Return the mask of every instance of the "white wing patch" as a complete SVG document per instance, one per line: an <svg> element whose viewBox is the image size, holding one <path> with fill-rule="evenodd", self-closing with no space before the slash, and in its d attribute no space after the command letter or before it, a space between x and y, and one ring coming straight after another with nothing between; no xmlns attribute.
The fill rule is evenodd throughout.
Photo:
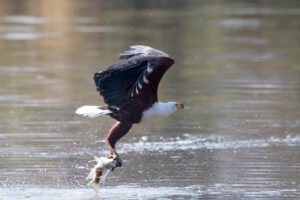
<svg viewBox="0 0 300 200"><path fill-rule="evenodd" d="M149 74L152 73L153 69L149 63L148 61L147 70L147 71Z"/></svg>
<svg viewBox="0 0 300 200"><path fill-rule="evenodd" d="M149 52L152 48L148 46L138 45L132 45L131 47L130 45L130 50L128 51L132 51L131 52L136 54L137 53L148 54Z"/></svg>
<svg viewBox="0 0 300 200"><path fill-rule="evenodd" d="M129 50L124 52L124 53L119 54L120 58L123 59L128 59L134 56L141 55L148 55L151 51L152 50L154 49L148 46L138 45L133 45L132 47L131 45Z"/></svg>
<svg viewBox="0 0 300 200"><path fill-rule="evenodd" d="M132 98L134 94L139 94L139 90L142 90L144 85L146 85L150 83L149 79L147 77L154 71L154 67L156 66L153 62L149 61L147 66L146 71L143 72L141 76L138 80L136 84L133 86L131 94L131 96Z"/></svg>
<svg viewBox="0 0 300 200"><path fill-rule="evenodd" d="M143 81L147 84L149 84L149 80L145 77L145 74L143 77Z"/></svg>
<svg viewBox="0 0 300 200"><path fill-rule="evenodd" d="M120 54L119 53L119 58L122 59L132 59L132 60L135 64L139 64L140 61L144 62L147 58L148 60L147 66L146 68L139 77L138 79L133 85L130 89L130 95L132 98L135 94L139 94L145 85L149 84L150 83L149 79L149 75L155 71L158 66L160 61L161 61L160 58L164 57L168 59L169 55L163 52L156 49L154 49L148 46L140 45L132 45L134 46L130 46L130 49ZM144 57L141 61L138 57L138 56Z"/></svg>

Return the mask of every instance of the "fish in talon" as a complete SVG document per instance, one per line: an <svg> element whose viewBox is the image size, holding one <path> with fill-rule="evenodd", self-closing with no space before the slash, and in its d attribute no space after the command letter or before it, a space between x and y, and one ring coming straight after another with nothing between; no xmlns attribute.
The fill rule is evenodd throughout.
<svg viewBox="0 0 300 200"><path fill-rule="evenodd" d="M100 177L101 177L103 173L102 174L102 169L100 168L95 168L93 169L94 173L94 179L89 183L93 185L98 185L100 181Z"/></svg>
<svg viewBox="0 0 300 200"><path fill-rule="evenodd" d="M106 170L108 170L113 171L115 168L123 166L122 165L122 163L117 159L115 159L107 157L99 157L101 158L96 158L94 159L98 162L97 163L91 171L88 177L90 179L92 179L92 181L90 181L88 185L90 185L94 187L99 187L100 180Z"/></svg>

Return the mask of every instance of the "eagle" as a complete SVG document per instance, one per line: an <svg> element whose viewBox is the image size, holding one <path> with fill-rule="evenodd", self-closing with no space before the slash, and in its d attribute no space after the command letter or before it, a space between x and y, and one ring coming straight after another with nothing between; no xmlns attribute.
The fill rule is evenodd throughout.
<svg viewBox="0 0 300 200"><path fill-rule="evenodd" d="M130 47L130 49L118 55L120 59L125 59L126 61L109 66L106 70L97 72L94 75L94 82L97 90L103 98L107 106L90 106L86 105L81 107L76 110L76 114L93 118L102 115L107 115L116 120L117 121L109 131L106 142L109 149L109 158L117 160L120 166L123 164L115 148L116 142L121 138L127 134L134 124L153 119L157 119L165 117L175 112L176 110L185 108L183 104L178 102L166 102L166 103L158 101L158 96L157 92L160 81L166 71L174 64L174 60L170 58L168 54L150 47L141 45L135 45Z"/></svg>

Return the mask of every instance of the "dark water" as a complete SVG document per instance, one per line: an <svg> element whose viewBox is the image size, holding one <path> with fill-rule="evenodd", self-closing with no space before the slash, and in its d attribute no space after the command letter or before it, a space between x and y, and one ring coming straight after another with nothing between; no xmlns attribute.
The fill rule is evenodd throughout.
<svg viewBox="0 0 300 200"><path fill-rule="evenodd" d="M300 43L300 3L296 1L223 1L85 1L73 0L59 1L1 0L0 16L0 199L199 199L297 199L300 195ZM76 108L83 105L102 105L103 101L96 92L92 80L93 73L100 70L117 61L117 54L133 44L149 45L167 52L177 61L161 82L159 93L160 101L178 101L185 104L185 110L176 113L164 120L136 125L118 144L117 148L124 163L123 167L110 174L98 193L86 186L88 182L85 178L93 164L93 156L104 156L108 153L105 141L107 133L114 121L107 117L88 119L73 114Z"/></svg>

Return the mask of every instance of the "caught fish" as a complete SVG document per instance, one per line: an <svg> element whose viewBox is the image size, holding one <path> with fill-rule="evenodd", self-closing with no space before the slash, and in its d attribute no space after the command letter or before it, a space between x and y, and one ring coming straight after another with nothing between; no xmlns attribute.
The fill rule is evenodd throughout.
<svg viewBox="0 0 300 200"><path fill-rule="evenodd" d="M97 161L97 164L91 170L91 171L88 176L88 179L92 179L88 185L90 185L94 187L99 187L100 179L106 170L108 170L113 171L115 168L123 166L121 160L107 157L101 157L99 158L95 157L95 161Z"/></svg>

